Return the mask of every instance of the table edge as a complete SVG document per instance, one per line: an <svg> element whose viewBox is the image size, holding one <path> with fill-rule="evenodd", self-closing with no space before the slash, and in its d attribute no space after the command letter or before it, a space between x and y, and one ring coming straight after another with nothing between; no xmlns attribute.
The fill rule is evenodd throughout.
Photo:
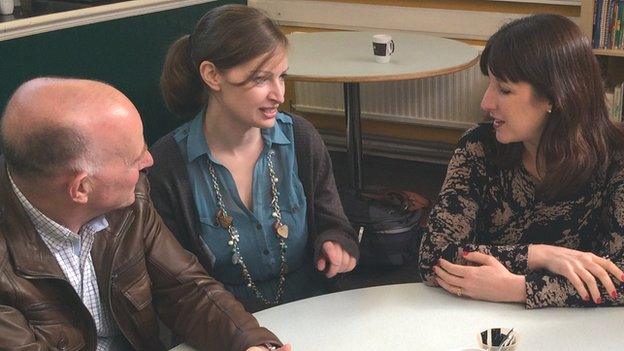
<svg viewBox="0 0 624 351"><path fill-rule="evenodd" d="M466 63L459 65L436 70L390 75L378 75L356 76L312 76L289 74L285 78L290 81L311 82L346 83L386 82L391 81L396 81L429 78L454 73L471 67L478 62L480 55L478 55L473 59Z"/></svg>

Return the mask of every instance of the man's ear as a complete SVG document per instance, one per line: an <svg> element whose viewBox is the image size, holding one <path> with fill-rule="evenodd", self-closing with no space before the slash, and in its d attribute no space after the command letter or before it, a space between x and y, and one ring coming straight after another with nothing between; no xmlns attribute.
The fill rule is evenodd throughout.
<svg viewBox="0 0 624 351"><path fill-rule="evenodd" d="M75 174L74 174L69 183L69 194L72 201L82 204L87 204L89 196L92 190L92 185L87 172L81 171Z"/></svg>
<svg viewBox="0 0 624 351"><path fill-rule="evenodd" d="M199 67L199 72L201 77L203 81L211 90L216 91L221 91L221 82L219 73L215 66L212 62L208 61L203 61Z"/></svg>

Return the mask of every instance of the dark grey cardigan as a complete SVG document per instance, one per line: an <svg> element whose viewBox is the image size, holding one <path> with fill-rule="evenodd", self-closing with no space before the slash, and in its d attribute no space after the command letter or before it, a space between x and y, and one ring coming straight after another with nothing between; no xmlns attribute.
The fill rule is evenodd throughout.
<svg viewBox="0 0 624 351"><path fill-rule="evenodd" d="M337 192L329 154L319 134L311 123L301 117L292 115L293 123L293 131L299 178L303 186L307 201L308 249L316 262L322 243L329 240L337 242L353 257L359 258L359 251L355 234L344 213ZM215 258L213 254L200 238L200 223L191 190L185 161L173 136L175 132L171 132L154 144L150 149L155 161L154 166L149 169L148 176L151 186L151 197L157 210L166 224L185 248L195 254L207 271L211 272Z"/></svg>

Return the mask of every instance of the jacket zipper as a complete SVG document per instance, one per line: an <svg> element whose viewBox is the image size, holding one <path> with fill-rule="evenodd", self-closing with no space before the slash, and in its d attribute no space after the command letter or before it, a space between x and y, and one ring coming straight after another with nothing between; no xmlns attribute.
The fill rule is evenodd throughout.
<svg viewBox="0 0 624 351"><path fill-rule="evenodd" d="M125 333L118 320L113 309L112 302L112 287L113 269L113 265L116 259L118 253L119 247L117 244L123 237L129 226L131 222L131 218L134 219L134 209L132 209L125 218L118 233L115 237L114 242L115 248L112 259L110 269L108 280L108 284L106 291L108 295L104 301L108 301L109 308L111 312L111 316L128 342L132 343L132 342ZM133 349L137 349L136 345L132 345Z"/></svg>
<svg viewBox="0 0 624 351"><path fill-rule="evenodd" d="M141 260L141 254L138 254L132 258L123 269L120 270L114 273L111 269L111 277L116 279L118 276L122 275L133 267L134 263L135 263Z"/></svg>

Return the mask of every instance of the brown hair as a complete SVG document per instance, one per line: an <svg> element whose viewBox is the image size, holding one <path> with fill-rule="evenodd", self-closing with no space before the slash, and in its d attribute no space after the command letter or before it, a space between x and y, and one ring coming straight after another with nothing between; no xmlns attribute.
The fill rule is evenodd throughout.
<svg viewBox="0 0 624 351"><path fill-rule="evenodd" d="M1 146L8 167L14 175L31 180L48 178L68 169L81 170L89 166L85 158L88 153L88 142L81 133L72 128L56 125L39 126L20 138L7 139L3 118L1 123Z"/></svg>
<svg viewBox="0 0 624 351"><path fill-rule="evenodd" d="M524 82L530 84L536 97L548 100L552 105L552 112L548 115L537 151L537 169L542 179L536 191L546 199L556 199L574 192L581 186L591 180L597 172L605 171L611 161L610 152L620 148L624 138L622 131L611 122L608 115L600 69L589 42L574 23L563 16L548 14L540 14L519 19L505 25L490 37L480 59L480 68L484 75L491 74L501 81ZM496 160L500 166L508 168L517 167L521 162L524 149L522 143L503 144L496 142Z"/></svg>
<svg viewBox="0 0 624 351"><path fill-rule="evenodd" d="M264 54L269 54L280 48L287 48L288 43L287 39L274 22L259 10L254 8L242 5L225 5L211 10L202 17L197 24L192 34L183 36L171 45L166 56L160 83L161 91L166 105L170 111L182 117L191 117L198 112L203 105L207 103L209 95L209 89L202 80L199 73L199 65L204 61L208 61L214 64L217 69L224 70L243 64Z"/></svg>

